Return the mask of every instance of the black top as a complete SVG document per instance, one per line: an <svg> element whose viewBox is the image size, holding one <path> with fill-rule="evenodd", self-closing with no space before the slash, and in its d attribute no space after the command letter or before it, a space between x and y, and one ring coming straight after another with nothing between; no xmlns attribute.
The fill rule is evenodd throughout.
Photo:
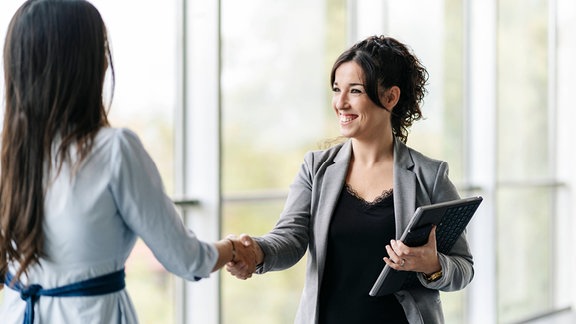
<svg viewBox="0 0 576 324"><path fill-rule="evenodd" d="M326 264L321 286L319 302L319 323L324 324L353 323L357 324L378 323L408 323L404 311L393 294L379 297L369 297L369 291L385 264L382 257L387 256L385 247L395 236L395 225L393 199L392 191L387 191L373 202L368 203L358 196L346 185L342 191L331 221L328 235Z"/></svg>

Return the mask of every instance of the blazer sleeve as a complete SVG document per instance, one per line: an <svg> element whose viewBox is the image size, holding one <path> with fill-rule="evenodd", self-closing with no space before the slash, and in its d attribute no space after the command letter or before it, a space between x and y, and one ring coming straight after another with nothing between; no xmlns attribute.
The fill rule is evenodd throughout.
<svg viewBox="0 0 576 324"><path fill-rule="evenodd" d="M313 184L313 174L314 156L312 152L306 153L306 155L298 173L290 187L284 208L276 225L270 232L261 237L255 237L254 239L260 246L264 254L264 262L258 267L256 272L260 274L270 271L274 271L286 269L294 265L302 258L306 251L308 246L310 235L311 207Z"/></svg>
<svg viewBox="0 0 576 324"><path fill-rule="evenodd" d="M447 254L439 253L439 260L443 271L443 275L439 280L430 283L424 278L422 274L418 275L420 282L427 288L445 291L454 291L462 289L470 283L474 276L473 259L466 237L466 229L456 242L451 251ZM457 199L459 196L455 187L449 178L449 168L447 162L440 162L435 177L430 195L431 202L435 203Z"/></svg>

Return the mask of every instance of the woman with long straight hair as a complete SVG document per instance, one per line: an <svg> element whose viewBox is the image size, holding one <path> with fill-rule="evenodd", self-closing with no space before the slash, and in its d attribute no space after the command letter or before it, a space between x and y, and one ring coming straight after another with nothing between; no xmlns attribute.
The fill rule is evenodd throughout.
<svg viewBox="0 0 576 324"><path fill-rule="evenodd" d="M168 271L189 280L207 277L226 263L242 256L241 245L237 257L233 241L229 240L207 243L199 240L193 232L185 227L172 202L165 193L158 170L136 135L130 130L110 127L103 101L103 87L107 71L111 72L113 88L114 71L108 43L106 27L97 9L88 2L81 0L29 0L16 11L9 25L4 50L5 106L1 145L0 208L0 277L4 282L4 299L0 307L1 323L33 323L35 318L44 323L137 323L137 317L125 288L124 265L139 236Z"/></svg>

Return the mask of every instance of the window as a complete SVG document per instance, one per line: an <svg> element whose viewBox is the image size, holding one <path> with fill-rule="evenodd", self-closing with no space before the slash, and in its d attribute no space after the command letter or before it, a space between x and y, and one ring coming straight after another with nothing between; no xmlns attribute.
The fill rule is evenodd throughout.
<svg viewBox="0 0 576 324"><path fill-rule="evenodd" d="M557 227L567 207L558 200L565 189L557 177L556 152L556 90L552 87L556 73L555 11L552 1L509 1L498 1L498 17L497 26L498 40L497 63L498 94L497 105L497 165L496 212L498 233L497 242L497 276L498 320L503 323L515 322L554 310L557 293L555 284L557 260L555 234L562 231Z"/></svg>

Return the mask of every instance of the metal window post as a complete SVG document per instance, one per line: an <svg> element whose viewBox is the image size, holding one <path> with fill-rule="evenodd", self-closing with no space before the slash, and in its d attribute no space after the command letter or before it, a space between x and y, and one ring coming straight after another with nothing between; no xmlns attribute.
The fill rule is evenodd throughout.
<svg viewBox="0 0 576 324"><path fill-rule="evenodd" d="M180 39L179 44L180 80L179 95L180 101L175 123L176 131L176 195L184 201L194 200L195 204L187 207L183 205L182 212L185 222L201 240L212 242L220 239L221 205L220 133L220 1L181 0L181 15L179 21L181 35L176 35ZM218 273L213 273L209 279L204 279L198 282L180 282L176 283L177 315L177 323L220 323L220 282Z"/></svg>

